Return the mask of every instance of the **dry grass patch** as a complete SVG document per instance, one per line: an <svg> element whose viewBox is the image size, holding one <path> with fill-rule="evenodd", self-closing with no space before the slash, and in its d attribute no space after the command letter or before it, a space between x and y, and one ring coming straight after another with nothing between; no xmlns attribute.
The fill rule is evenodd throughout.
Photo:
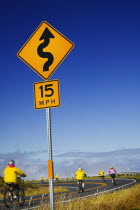
<svg viewBox="0 0 140 210"><path fill-rule="evenodd" d="M108 194L104 194L94 197L80 199L76 199L68 203L63 203L58 200L55 203L55 210L98 210L130 210L135 209L140 210L140 184L138 184L128 189ZM40 208L37 209L39 210L45 209L43 210L49 210L49 206L45 206L45 205Z"/></svg>
<svg viewBox="0 0 140 210"><path fill-rule="evenodd" d="M27 188L25 192L26 197L27 196L36 195L48 194L49 192L49 187L40 187L37 189L33 189ZM56 193L61 192L65 192L69 190L63 187L54 187L54 192Z"/></svg>
<svg viewBox="0 0 140 210"><path fill-rule="evenodd" d="M4 194L0 192L0 198L1 200L4 196Z"/></svg>

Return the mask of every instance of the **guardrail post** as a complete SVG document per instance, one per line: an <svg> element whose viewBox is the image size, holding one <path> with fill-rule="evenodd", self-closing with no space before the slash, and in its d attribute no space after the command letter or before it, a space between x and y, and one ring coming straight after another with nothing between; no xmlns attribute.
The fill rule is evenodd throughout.
<svg viewBox="0 0 140 210"><path fill-rule="evenodd" d="M43 202L43 199L45 194L43 194L42 197L40 204L44 203Z"/></svg>
<svg viewBox="0 0 140 210"><path fill-rule="evenodd" d="M29 206L30 206L33 196L31 196L29 202Z"/></svg>

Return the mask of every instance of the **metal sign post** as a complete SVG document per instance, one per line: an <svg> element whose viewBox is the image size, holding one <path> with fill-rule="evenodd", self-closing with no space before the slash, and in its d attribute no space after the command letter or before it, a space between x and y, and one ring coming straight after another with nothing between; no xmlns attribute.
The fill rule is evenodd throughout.
<svg viewBox="0 0 140 210"><path fill-rule="evenodd" d="M47 108L46 111L46 115L47 127L48 143L48 177L49 181L50 197L50 210L54 210L54 196L53 181L53 169L52 154L52 143L51 128L51 117L50 108Z"/></svg>
<svg viewBox="0 0 140 210"><path fill-rule="evenodd" d="M60 106L59 82L58 80L48 81L48 80L55 71L70 52L74 48L74 44L67 38L47 22L43 21L33 33L16 55L40 76L46 81L34 84L35 105L35 109L46 109L47 132L48 138L48 174L50 193L50 209L53 210L54 208L54 201L53 180L54 177L53 174L52 147L51 130L51 124L50 107L56 107ZM45 47L45 52L44 50Z"/></svg>

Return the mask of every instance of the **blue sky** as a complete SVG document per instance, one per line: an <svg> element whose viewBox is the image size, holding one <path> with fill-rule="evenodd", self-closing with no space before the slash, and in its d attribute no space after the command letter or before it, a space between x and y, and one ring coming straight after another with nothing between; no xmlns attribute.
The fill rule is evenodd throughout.
<svg viewBox="0 0 140 210"><path fill-rule="evenodd" d="M131 155L131 149L140 149L140 98L139 94L140 90L140 12L140 2L137 0L132 1L94 0L87 3L83 1L39 1L26 0L22 2L16 1L12 2L9 0L1 3L0 13L1 37L0 41L1 51L1 66L0 70L1 74L0 92L1 98L0 102L1 118L0 116L1 163L0 174L9 158L15 158L20 168L25 160L24 169L29 174L28 170L35 161L37 169L35 173L29 176L38 178L37 172L42 165L42 175L46 176L47 167L45 162L48 158L47 149L48 149L45 110L35 110L34 105L33 84L44 80L18 58L16 54L42 21L46 21L63 34L75 44L74 48L55 72L50 79L60 79L60 87L61 107L51 109L53 152L55 172L59 172L61 176L68 176L67 167L72 166L72 171L75 171L79 165L84 165L87 172L93 174L106 165L105 171L112 164L120 170L125 170L129 167L135 170L140 170L139 157L132 156L132 162L127 160ZM106 159L106 164L97 157L93 155L90 159L86 159L89 153L109 154L113 151L128 151L124 158L119 159L119 155L110 156L110 159ZM85 163L81 162L77 157L82 151ZM23 156L28 155L28 159ZM89 167L86 167L90 161Z"/></svg>

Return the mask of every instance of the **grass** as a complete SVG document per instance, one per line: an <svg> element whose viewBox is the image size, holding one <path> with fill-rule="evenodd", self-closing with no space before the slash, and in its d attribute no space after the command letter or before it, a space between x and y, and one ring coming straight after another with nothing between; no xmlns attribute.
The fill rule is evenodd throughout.
<svg viewBox="0 0 140 210"><path fill-rule="evenodd" d="M140 184L138 184L130 188L108 194L106 193L102 195L96 196L90 197L92 198L74 199L68 203L63 203L60 201L65 200L65 197L58 198L55 202L55 210L107 210L140 210ZM33 184L29 181L24 181L26 182L21 181L21 185L25 187L26 191L25 192L27 196L42 194L46 194L50 192L48 187L43 187L36 185ZM122 175L118 174L117 177L120 178L129 178L140 179L140 175ZM63 192L68 190L66 188L58 187L54 187L54 192ZM5 189L5 187L2 177L0 180L0 191ZM44 205L37 209L40 210L50 210L49 206L46 206L46 204L42 204ZM88 177L85 179L96 179L101 177L94 176L92 177ZM0 198L3 198L3 193L0 192ZM110 178L109 176L105 176L105 178ZM64 180L68 182L68 179ZM71 179L74 180L76 179Z"/></svg>
<svg viewBox="0 0 140 210"><path fill-rule="evenodd" d="M33 184L29 181L19 180L19 183L22 188L24 188L25 192L26 197L27 196L45 194L49 193L49 187L42 187L38 185L34 184ZM4 196L4 192L7 186L6 185L4 182L3 178L0 178L0 198L3 198ZM69 191L66 188L62 187L61 187L57 186L59 187L54 187L54 191L55 193Z"/></svg>
<svg viewBox="0 0 140 210"><path fill-rule="evenodd" d="M101 195L95 196L88 198L75 199L70 202L66 203L62 203L61 201L65 198L61 198L55 201L55 210L99 210L140 210L140 184L138 184L128 189L117 191L119 192L114 192L109 194L105 193ZM39 208L36 210L49 210L50 208L44 204Z"/></svg>
<svg viewBox="0 0 140 210"><path fill-rule="evenodd" d="M33 189L27 188L27 190L25 192L26 196L37 195L48 194L49 192L49 187L39 187L39 188L35 190ZM54 187L54 193L63 192L69 191L65 188L63 187L62 187Z"/></svg>
<svg viewBox="0 0 140 210"><path fill-rule="evenodd" d="M39 195L48 194L49 192L49 187L40 187L36 189L26 188L25 193L26 196ZM65 188L61 187L54 187L54 193L63 192L69 191ZM3 192L1 193L0 191L0 198L3 198L4 196Z"/></svg>

